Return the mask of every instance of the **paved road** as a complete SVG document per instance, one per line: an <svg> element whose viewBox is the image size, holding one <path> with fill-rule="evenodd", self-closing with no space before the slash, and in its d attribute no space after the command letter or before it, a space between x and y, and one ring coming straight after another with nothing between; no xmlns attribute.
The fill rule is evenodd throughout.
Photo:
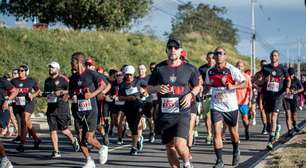
<svg viewBox="0 0 306 168"><path fill-rule="evenodd" d="M16 144L12 143L11 139L1 138L4 143L9 157L12 161L15 168L38 168L45 167L52 168L81 167L85 161L81 153L77 153L73 152L71 147L61 133L60 136L60 147L62 158L58 159L50 159L51 150L51 146L47 129L43 125L47 124L43 121L35 121L36 124L41 124L43 129L40 130L40 134L43 138L43 143L40 150L32 150L32 141L29 142L24 153L20 154L15 151ZM111 143L109 153L109 160L106 165L101 166L97 164L98 162L98 155L96 150L93 150L92 155L98 167L117 168L125 168L129 167L138 168L165 168L169 167L164 148L158 141L154 144L145 143L144 151L139 154L139 156L128 156L130 145L128 139L125 139L125 145L121 146L115 145L115 138L111 138ZM245 141L241 124L240 123L241 141L240 147L241 151L241 162L240 167L250 167L258 158L266 153L265 149L267 137L266 135L260 135L260 133L262 126L259 118L257 118L257 125L250 128L251 134L251 141ZM215 157L212 146L203 143L205 135L204 128L201 121L200 134L196 141L196 145L192 148L193 156L192 162L196 168L212 167L215 162ZM224 158L226 167L230 167L231 160L232 146L230 143L226 143L224 150ZM285 117L282 113L280 117L280 122L282 125L282 133L286 132L285 123ZM306 112L298 112L298 119L299 122L306 119ZM226 134L226 135L229 140L229 134Z"/></svg>

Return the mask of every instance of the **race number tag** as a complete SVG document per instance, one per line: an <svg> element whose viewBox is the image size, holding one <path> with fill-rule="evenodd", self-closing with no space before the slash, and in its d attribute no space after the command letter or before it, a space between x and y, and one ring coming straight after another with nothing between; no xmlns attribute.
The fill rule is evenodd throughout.
<svg viewBox="0 0 306 168"><path fill-rule="evenodd" d="M179 113L179 99L178 97L174 97L172 98L161 98L162 101L161 106L161 112L164 113Z"/></svg>
<svg viewBox="0 0 306 168"><path fill-rule="evenodd" d="M267 87L267 91L276 92L280 91L279 90L279 83L277 82L268 82Z"/></svg>
<svg viewBox="0 0 306 168"><path fill-rule="evenodd" d="M230 101L230 97L231 95L228 90L224 89L218 89L216 88L212 90L212 95L213 101L215 101L217 103L225 103L229 101ZM233 97L231 98L235 98L237 97Z"/></svg>
<svg viewBox="0 0 306 168"><path fill-rule="evenodd" d="M92 107L90 99L86 100L78 100L78 111L88 111L92 110Z"/></svg>
<svg viewBox="0 0 306 168"><path fill-rule="evenodd" d="M158 100L158 98L157 93L152 93L151 96L151 100L154 101Z"/></svg>
<svg viewBox="0 0 306 168"><path fill-rule="evenodd" d="M125 101L123 101L115 100L115 105L125 105Z"/></svg>
<svg viewBox="0 0 306 168"><path fill-rule="evenodd" d="M52 96L51 94L47 96L47 102L50 103L57 103L57 97L53 95Z"/></svg>
<svg viewBox="0 0 306 168"><path fill-rule="evenodd" d="M294 95L290 93L287 93L283 96L287 99L293 99L293 97Z"/></svg>
<svg viewBox="0 0 306 168"><path fill-rule="evenodd" d="M109 102L113 102L113 99L108 95L106 96L105 97L105 101L111 103Z"/></svg>
<svg viewBox="0 0 306 168"><path fill-rule="evenodd" d="M125 90L127 96L128 96L138 93L138 88L136 87L132 87L130 88Z"/></svg>
<svg viewBox="0 0 306 168"><path fill-rule="evenodd" d="M26 104L26 100L24 96L20 97L16 97L15 99L16 103L16 105L22 106L25 106Z"/></svg>

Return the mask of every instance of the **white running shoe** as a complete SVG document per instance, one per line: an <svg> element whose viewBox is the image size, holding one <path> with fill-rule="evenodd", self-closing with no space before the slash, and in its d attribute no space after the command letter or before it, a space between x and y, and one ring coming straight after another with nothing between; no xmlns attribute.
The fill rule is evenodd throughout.
<svg viewBox="0 0 306 168"><path fill-rule="evenodd" d="M93 159L87 159L87 160L86 164L81 168L96 168L95 164Z"/></svg>
<svg viewBox="0 0 306 168"><path fill-rule="evenodd" d="M253 118L252 125L255 126L256 124L256 120L257 119Z"/></svg>
<svg viewBox="0 0 306 168"><path fill-rule="evenodd" d="M100 164L102 164L102 165L106 163L108 159L108 146L103 145L101 149L99 151L99 156Z"/></svg>
<svg viewBox="0 0 306 168"><path fill-rule="evenodd" d="M6 157L4 157L1 162L1 168L13 168L13 166L9 159Z"/></svg>

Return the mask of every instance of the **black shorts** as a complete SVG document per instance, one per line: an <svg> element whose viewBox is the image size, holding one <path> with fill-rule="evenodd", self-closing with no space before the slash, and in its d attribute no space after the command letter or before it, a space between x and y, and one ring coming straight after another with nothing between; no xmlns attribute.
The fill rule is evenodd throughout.
<svg viewBox="0 0 306 168"><path fill-rule="evenodd" d="M146 102L143 104L143 108L142 113L148 118L154 117L153 116L153 103L151 102Z"/></svg>
<svg viewBox="0 0 306 168"><path fill-rule="evenodd" d="M281 109L283 96L269 96L265 95L263 98L263 102L264 108L266 113L269 113L274 112L279 113Z"/></svg>
<svg viewBox="0 0 306 168"><path fill-rule="evenodd" d="M83 131L88 132L94 132L96 130L97 126L98 112L94 110L90 111L83 112L79 112L75 110L75 111L72 112L72 114L74 118L75 128L76 130L83 129Z"/></svg>
<svg viewBox="0 0 306 168"><path fill-rule="evenodd" d="M4 128L3 129L7 127L9 123L10 118L10 114L9 110L4 110L0 109L0 128Z"/></svg>
<svg viewBox="0 0 306 168"><path fill-rule="evenodd" d="M290 99L284 98L283 101L283 105L284 109L286 112L290 110L292 113L297 112L298 100L296 98L292 99Z"/></svg>
<svg viewBox="0 0 306 168"><path fill-rule="evenodd" d="M128 123L130 130L132 133L132 135L138 135L138 126L142 116L141 110L142 106L142 103L138 102L134 102L132 103L130 102L126 104L123 111L126 117L126 119Z"/></svg>
<svg viewBox="0 0 306 168"><path fill-rule="evenodd" d="M157 131L160 131L161 135L162 142L163 144L167 144L171 142L175 137L179 137L183 138L187 140L189 134L190 120L190 113L183 113L179 114L173 114L166 117L158 118L155 124L155 127Z"/></svg>
<svg viewBox="0 0 306 168"><path fill-rule="evenodd" d="M218 121L222 121L226 123L228 125L232 127L235 127L237 125L238 117L238 110L233 111L229 112L222 112L212 109L211 110L211 115L212 123L214 124L218 122Z"/></svg>
<svg viewBox="0 0 306 168"><path fill-rule="evenodd" d="M49 127L50 131L61 130L68 128L69 122L70 120L69 105L68 103L60 103L55 106L53 105L48 105L47 112L47 120Z"/></svg>
<svg viewBox="0 0 306 168"><path fill-rule="evenodd" d="M190 112L196 114L198 113L197 106L196 107L196 102L195 101L191 103Z"/></svg>
<svg viewBox="0 0 306 168"><path fill-rule="evenodd" d="M34 112L35 106L35 104L32 100L31 102L27 102L27 104L25 106L13 105L13 110L14 114L18 114L20 115L24 112L28 112L32 114Z"/></svg>

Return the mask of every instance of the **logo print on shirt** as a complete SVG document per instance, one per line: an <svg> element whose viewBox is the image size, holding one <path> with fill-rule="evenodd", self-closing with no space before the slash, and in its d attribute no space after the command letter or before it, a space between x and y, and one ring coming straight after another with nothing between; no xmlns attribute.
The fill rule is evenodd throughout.
<svg viewBox="0 0 306 168"><path fill-rule="evenodd" d="M176 81L176 77L173 73L169 78L170 84L172 84L173 85Z"/></svg>
<svg viewBox="0 0 306 168"><path fill-rule="evenodd" d="M20 82L19 87L23 87L23 83L21 83Z"/></svg>
<svg viewBox="0 0 306 168"><path fill-rule="evenodd" d="M276 71L272 71L272 75L275 76L276 75Z"/></svg>
<svg viewBox="0 0 306 168"><path fill-rule="evenodd" d="M77 83L78 86L81 86L82 85L82 81L80 79Z"/></svg>
<svg viewBox="0 0 306 168"><path fill-rule="evenodd" d="M60 81L56 80L58 81L55 81L55 84L56 86L59 85Z"/></svg>

